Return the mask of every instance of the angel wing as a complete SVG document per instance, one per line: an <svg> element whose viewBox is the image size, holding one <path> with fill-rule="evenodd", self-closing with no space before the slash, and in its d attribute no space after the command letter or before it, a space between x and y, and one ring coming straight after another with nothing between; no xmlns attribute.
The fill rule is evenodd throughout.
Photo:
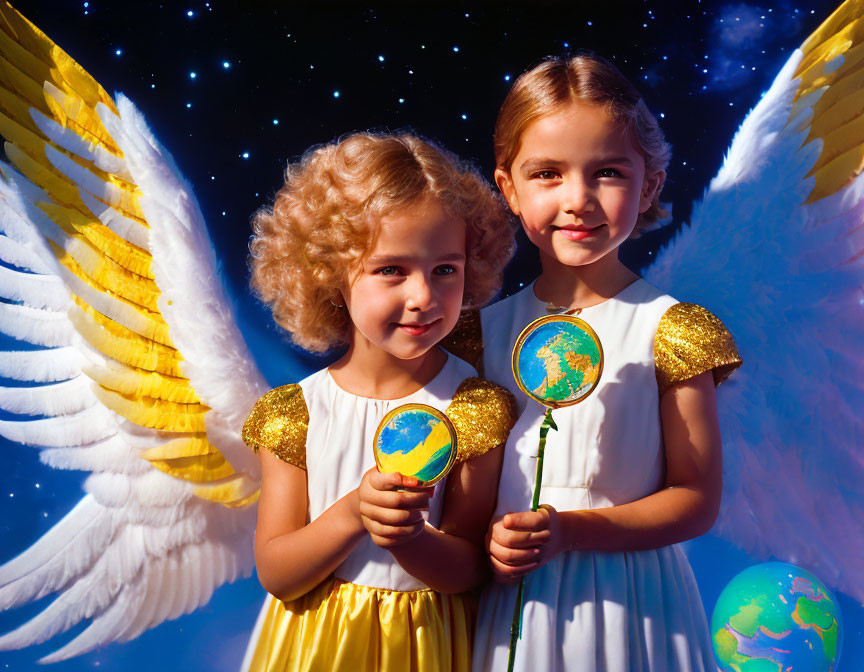
<svg viewBox="0 0 864 672"><path fill-rule="evenodd" d="M0 638L0 650L40 643L88 618L92 622L75 639L42 661L51 662L81 654L107 642L128 640L161 622L189 612L207 602L216 587L252 571L251 542L260 477L257 459L243 444L239 434L246 414L267 387L245 347L218 279L214 253L192 192L131 103L120 96L116 105L97 82L5 1L0 7L0 133L6 140L0 189L0 331L39 348L0 353L0 376L34 385L0 389L0 409L35 418L0 422L0 436L41 449L41 460L54 468L87 470L86 496L37 543L0 568L0 608L6 609L58 592L57 598L32 620Z"/></svg>
<svg viewBox="0 0 864 672"><path fill-rule="evenodd" d="M761 101L747 116L732 143L723 166L694 210L692 225L683 229L648 270L649 282L673 289L677 297L715 308L737 339L745 364L720 396L724 455L724 500L714 532L759 557L774 557L809 567L828 583L864 602L864 578L860 564L864 554L864 297L864 33L864 2L848 0L793 54Z"/></svg>

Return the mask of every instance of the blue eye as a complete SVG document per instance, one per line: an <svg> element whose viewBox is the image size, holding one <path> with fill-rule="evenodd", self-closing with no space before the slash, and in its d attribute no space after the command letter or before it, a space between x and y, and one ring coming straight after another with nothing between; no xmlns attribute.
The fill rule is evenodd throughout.
<svg viewBox="0 0 864 672"><path fill-rule="evenodd" d="M457 269L453 266L448 264L437 266L434 270L434 274L441 276L447 276L456 273Z"/></svg>
<svg viewBox="0 0 864 672"><path fill-rule="evenodd" d="M379 274L385 276L394 276L399 274L399 268L395 266L387 266L375 270L374 273Z"/></svg>

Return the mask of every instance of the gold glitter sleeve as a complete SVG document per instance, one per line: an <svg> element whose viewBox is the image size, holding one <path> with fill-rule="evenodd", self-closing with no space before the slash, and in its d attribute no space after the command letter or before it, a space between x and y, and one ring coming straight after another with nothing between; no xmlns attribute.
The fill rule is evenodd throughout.
<svg viewBox="0 0 864 672"><path fill-rule="evenodd" d="M506 441L517 418L515 399L509 391L498 385L484 379L472 377L465 380L460 384L446 413L455 427L457 436L457 463L482 455Z"/></svg>
<svg viewBox="0 0 864 672"><path fill-rule="evenodd" d="M269 451L284 461L306 470L306 439L309 419L308 411L302 390L299 385L292 384L273 389L259 399L244 424L242 435L243 441L257 453L262 448Z"/></svg>
<svg viewBox="0 0 864 672"><path fill-rule="evenodd" d="M655 367L660 395L676 384L712 369L715 385L722 383L742 362L733 338L719 319L704 308L690 303L678 303L669 308L663 316L656 332L654 345Z"/></svg>
<svg viewBox="0 0 864 672"><path fill-rule="evenodd" d="M443 349L473 366L480 376L485 375L483 369L483 347L482 324L479 310L469 310L462 313L453 330L439 343Z"/></svg>

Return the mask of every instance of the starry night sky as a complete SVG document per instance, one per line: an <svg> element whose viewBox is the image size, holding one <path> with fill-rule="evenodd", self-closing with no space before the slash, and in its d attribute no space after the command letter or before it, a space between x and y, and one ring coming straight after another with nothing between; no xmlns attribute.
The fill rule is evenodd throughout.
<svg viewBox="0 0 864 672"><path fill-rule="evenodd" d="M284 166L310 146L352 131L412 129L475 161L490 178L493 167L491 133L497 109L514 78L544 56L590 49L611 60L636 82L674 148L663 199L672 203L675 224L628 244L621 255L634 270L644 267L675 228L688 220L692 206L717 171L737 127L791 53L834 9L840 0L752 3L685 0L674 3L634 2L562 2L498 3L496 10L435 3L381 3L357 4L262 2L64 2L13 3L110 91L126 93L144 113L156 137L167 147L196 191L223 268L223 279L236 304L240 326L270 384L275 386L299 379L328 360L305 355L285 342L266 313L249 295L246 259L250 214L269 201L280 185ZM253 578L220 590L204 609L151 631L129 644L117 645L48 669L62 671L92 669L237 670L263 592ZM2 443L5 467L0 475L0 557L3 561L36 540L80 498L81 474L55 473L39 464L34 450ZM708 613L726 581L753 561L709 535L690 544L689 551ZM841 672L864 660L864 610L847 597L840 596L847 627ZM524 245L508 272L503 293L510 294L538 272L536 257ZM23 652L0 653L0 669L29 670L39 656L57 648L54 643ZM0 616L0 631L5 631L37 610L27 607Z"/></svg>

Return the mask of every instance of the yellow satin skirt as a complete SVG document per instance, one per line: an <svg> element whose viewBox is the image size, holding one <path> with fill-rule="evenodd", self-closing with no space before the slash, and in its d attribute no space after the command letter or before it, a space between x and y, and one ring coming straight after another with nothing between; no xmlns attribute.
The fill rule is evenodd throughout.
<svg viewBox="0 0 864 672"><path fill-rule="evenodd" d="M475 599L468 595L444 595L431 590L403 592L366 587L331 578L302 597L287 603L274 599L269 600L249 668L251 672L471 672L471 649L476 613Z"/></svg>

